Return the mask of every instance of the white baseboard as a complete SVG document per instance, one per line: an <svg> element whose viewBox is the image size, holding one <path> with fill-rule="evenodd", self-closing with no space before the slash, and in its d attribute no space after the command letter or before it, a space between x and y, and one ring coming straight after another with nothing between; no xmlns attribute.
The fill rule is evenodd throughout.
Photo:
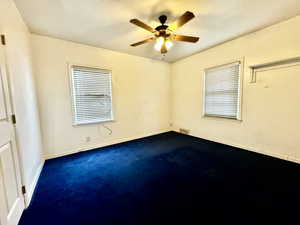
<svg viewBox="0 0 300 225"><path fill-rule="evenodd" d="M33 180L30 186L28 187L27 188L27 193L25 195L25 199L26 207L28 207L29 206L35 189L39 178L44 165L44 159L38 168L36 172Z"/></svg>
<svg viewBox="0 0 300 225"><path fill-rule="evenodd" d="M19 222L23 212L24 206L24 202L22 198L18 198L12 206L10 210L10 212L7 216L8 225L17 225Z"/></svg>
<svg viewBox="0 0 300 225"><path fill-rule="evenodd" d="M82 147L75 150L65 151L61 153L55 154L48 154L44 155L45 159L50 159L59 157L76 153L84 151L86 151L98 148L112 145L116 144L133 140L150 136L154 135L171 131L171 128L168 128L160 130L154 132L150 132L150 133L133 136L129 137L120 138L99 144Z"/></svg>
<svg viewBox="0 0 300 225"><path fill-rule="evenodd" d="M207 140L223 144L246 150L269 156L276 158L282 159L288 161L298 163L300 163L300 159L298 158L283 154L280 154L265 150L260 150L256 148L249 146L245 146L240 144L234 143L216 138L212 138L202 137L192 133L191 133L187 135L191 136ZM173 127L172 131L179 133L180 133L179 130L174 127Z"/></svg>

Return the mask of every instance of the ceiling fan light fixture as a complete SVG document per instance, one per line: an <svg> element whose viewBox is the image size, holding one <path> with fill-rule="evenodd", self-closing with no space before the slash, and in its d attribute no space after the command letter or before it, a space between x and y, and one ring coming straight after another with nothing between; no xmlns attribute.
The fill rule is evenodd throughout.
<svg viewBox="0 0 300 225"><path fill-rule="evenodd" d="M154 46L154 49L157 51L161 51L161 49L165 41L164 37L159 37L159 39L158 37Z"/></svg>
<svg viewBox="0 0 300 225"><path fill-rule="evenodd" d="M161 50L164 44L167 50L169 50L173 45L173 43L169 40L163 37L159 37L156 41L155 46L154 44L154 49L157 51L161 52Z"/></svg>
<svg viewBox="0 0 300 225"><path fill-rule="evenodd" d="M165 40L165 45L167 49L167 50L171 49L171 48L173 45L173 43L169 40Z"/></svg>

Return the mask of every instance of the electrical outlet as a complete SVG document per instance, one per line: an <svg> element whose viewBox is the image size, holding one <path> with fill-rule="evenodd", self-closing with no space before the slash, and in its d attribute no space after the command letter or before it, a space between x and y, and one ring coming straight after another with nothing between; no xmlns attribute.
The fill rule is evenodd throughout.
<svg viewBox="0 0 300 225"><path fill-rule="evenodd" d="M91 137L86 137L85 141L86 139L86 142L90 142L91 141Z"/></svg>
<svg viewBox="0 0 300 225"><path fill-rule="evenodd" d="M180 128L179 131L180 133L185 134L189 134L190 132L190 130L182 128Z"/></svg>
<svg viewBox="0 0 300 225"><path fill-rule="evenodd" d="M169 123L169 126L172 127L173 125L173 123Z"/></svg>

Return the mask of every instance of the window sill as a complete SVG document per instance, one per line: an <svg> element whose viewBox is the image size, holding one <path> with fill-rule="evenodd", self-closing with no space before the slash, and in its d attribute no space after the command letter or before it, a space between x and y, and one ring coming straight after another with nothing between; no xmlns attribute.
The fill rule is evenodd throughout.
<svg viewBox="0 0 300 225"><path fill-rule="evenodd" d="M78 126L87 125L100 124L110 122L115 122L115 121L114 119L110 119L110 120L93 121L87 122L83 122L77 123L73 122L73 126L77 126L76 127Z"/></svg>
<svg viewBox="0 0 300 225"><path fill-rule="evenodd" d="M242 119L240 118L227 116L217 115L210 115L206 114L201 117L203 118L211 118L222 119L226 119L234 121L240 121L241 123Z"/></svg>

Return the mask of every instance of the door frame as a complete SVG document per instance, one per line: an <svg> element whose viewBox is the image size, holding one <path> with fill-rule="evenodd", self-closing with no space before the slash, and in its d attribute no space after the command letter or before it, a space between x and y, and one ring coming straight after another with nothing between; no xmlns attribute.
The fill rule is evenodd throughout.
<svg viewBox="0 0 300 225"><path fill-rule="evenodd" d="M7 89L8 96L6 97L10 100L7 102L7 106L11 109L9 114L7 111L9 119L12 124L13 128L14 144L15 149L16 147L16 155L18 163L18 164L17 168L20 175L20 184L22 191L22 200L24 203L25 208L28 206L25 195L25 189L24 174L24 170L22 158L20 151L16 129L15 112L14 105L14 101L12 93L11 84L11 78L7 63L7 51L6 46L7 48L7 43L6 36L4 32L3 33L1 27L0 29L1 41L0 46L3 56L3 62L5 70L7 86L8 91Z"/></svg>

